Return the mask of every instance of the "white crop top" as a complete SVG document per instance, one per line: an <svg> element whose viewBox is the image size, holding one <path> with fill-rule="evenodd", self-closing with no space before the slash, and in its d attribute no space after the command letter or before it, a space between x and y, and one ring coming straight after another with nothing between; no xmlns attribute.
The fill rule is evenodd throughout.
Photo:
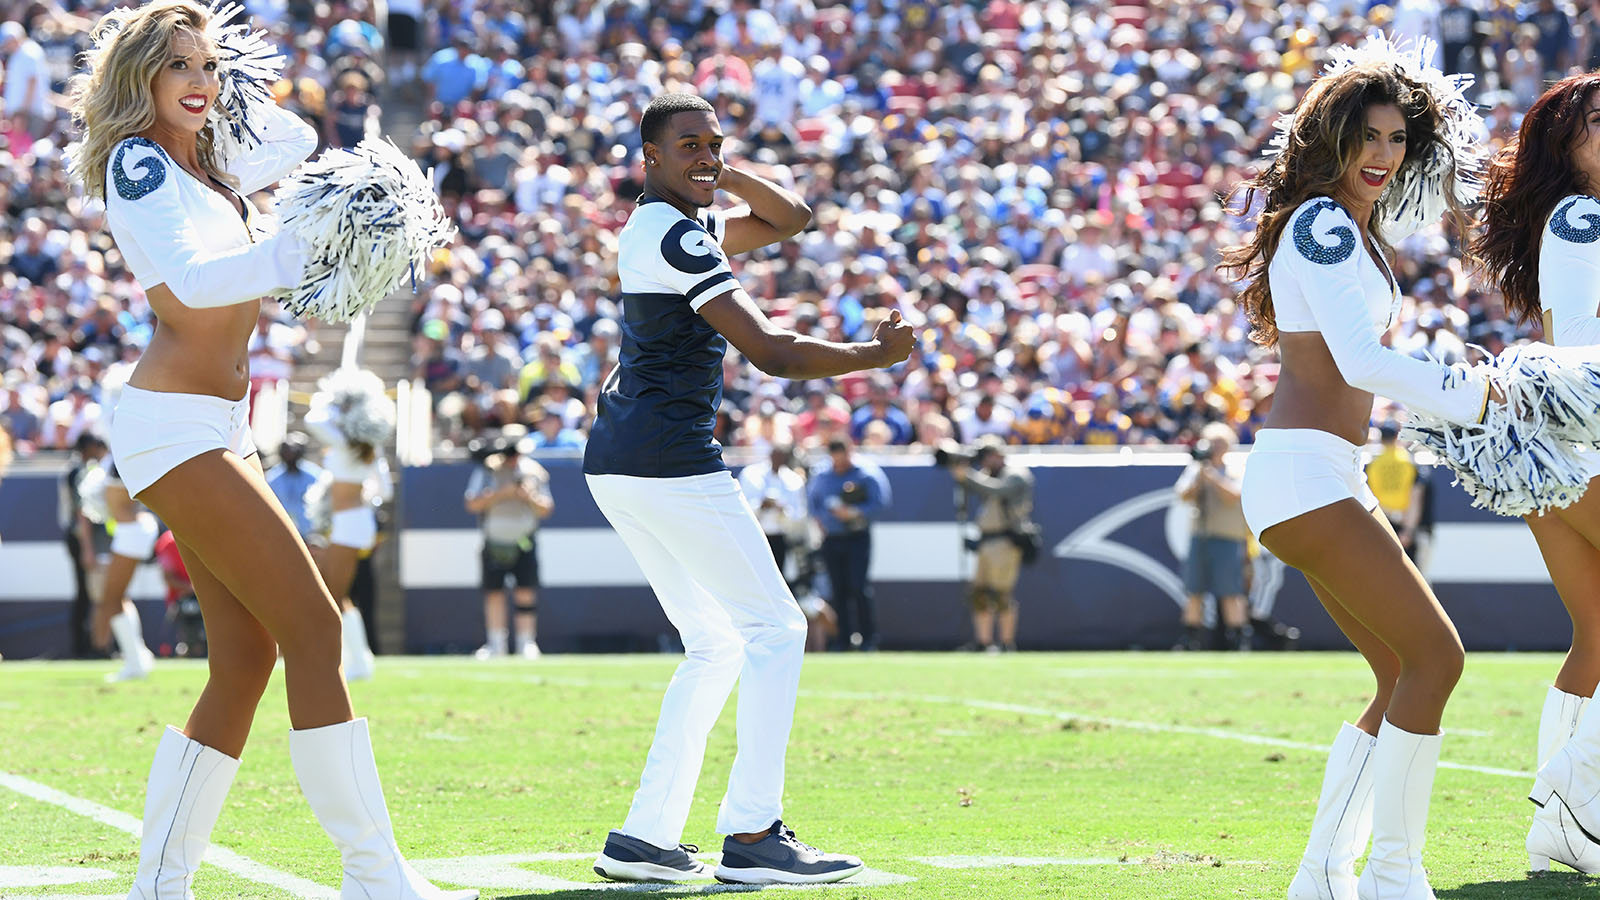
<svg viewBox="0 0 1600 900"><path fill-rule="evenodd" d="M106 222L132 273L146 290L164 283L179 301L193 308L217 307L253 300L280 289L297 286L305 269L305 243L291 233L274 234L272 221L255 215L249 200L243 200L245 219L228 199L180 168L156 142L137 136L122 140L111 153L106 176ZM244 159L224 162L225 170L240 180L239 194L248 195L284 177L316 148L316 132L293 113L266 102L252 108L253 120L260 123L261 144Z"/></svg>
<svg viewBox="0 0 1600 900"><path fill-rule="evenodd" d="M1600 344L1600 265L1600 202L1589 196L1573 195L1562 199L1551 213L1543 233L1539 259L1539 300L1548 322L1545 338L1546 343L1561 347Z"/></svg>
<svg viewBox="0 0 1600 900"><path fill-rule="evenodd" d="M1489 387L1484 379L1461 370L1414 358L1385 346L1379 341L1399 309L1399 293L1363 246L1356 223L1346 210L1327 196L1306 200L1291 216L1267 270L1277 326L1280 332L1320 332L1346 384L1399 401L1422 413L1458 423L1476 423L1482 417Z"/></svg>

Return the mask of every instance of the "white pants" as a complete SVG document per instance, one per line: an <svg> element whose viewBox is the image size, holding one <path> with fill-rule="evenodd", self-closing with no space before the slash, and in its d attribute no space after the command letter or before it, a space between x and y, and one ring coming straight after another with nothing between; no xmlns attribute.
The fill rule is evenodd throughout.
<svg viewBox="0 0 1600 900"><path fill-rule="evenodd" d="M716 827L721 834L762 831L781 818L785 753L791 727L806 636L806 620L776 565L764 533L738 485L727 472L676 478L651 478L616 475L586 476L594 500L637 560L687 651L664 695L660 719L623 832L661 848L675 848L680 842L698 778L708 736L736 681L740 686L737 710L737 751Z"/></svg>

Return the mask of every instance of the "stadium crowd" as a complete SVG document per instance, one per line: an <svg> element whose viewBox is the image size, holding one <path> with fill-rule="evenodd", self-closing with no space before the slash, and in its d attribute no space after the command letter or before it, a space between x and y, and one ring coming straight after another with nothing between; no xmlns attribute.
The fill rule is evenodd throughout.
<svg viewBox="0 0 1600 900"><path fill-rule="evenodd" d="M1220 200L1256 160L1277 116L1310 80L1330 43L1355 41L1373 26L1440 39L1447 68L1475 72L1495 144L1512 135L1530 90L1554 74L1600 62L1600 13L1543 0L1522 10L1506 0L1401 0L1391 8L1346 0L1112 5L1106 0L935 4L926 0L698 0L526 3L503 0L391 0L384 22L364 0L251 0L245 5L290 57L279 99L318 123L329 146L349 144L374 127L379 94L425 106L414 146L461 229L456 243L438 254L413 306L416 373L434 393L442 439L455 444L513 421L532 428L541 447L581 447L598 387L619 351L614 247L639 189L638 113L662 89L694 90L715 101L734 157L798 190L814 208L814 226L796 241L734 261L741 280L769 314L805 333L859 339L893 308L923 329L920 351L896 370L817 384L766 377L730 352L719 435L726 445L819 447L842 433L869 447L999 435L1016 444L1129 444L1192 441L1206 423L1225 422L1247 443L1269 404L1276 364L1250 341L1230 282L1214 269L1221 247L1239 242L1247 220ZM68 447L100 414L98 386L108 371L133 360L152 329L149 310L90 205L69 188L60 157L71 134L59 98L92 22L113 0L57 0L30 4L0 31L4 108L0 127L0 418L21 451ZM1407 298L1397 345L1450 360L1471 340L1493 350L1518 336L1495 296L1458 263L1452 240L1435 228L1405 241L1396 270ZM284 377L315 335L303 324L269 311L251 364L259 379Z"/></svg>

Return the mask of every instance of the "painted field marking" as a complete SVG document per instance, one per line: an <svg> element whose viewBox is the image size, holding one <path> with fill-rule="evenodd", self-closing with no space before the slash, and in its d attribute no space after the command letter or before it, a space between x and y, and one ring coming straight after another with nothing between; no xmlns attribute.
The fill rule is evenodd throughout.
<svg viewBox="0 0 1600 900"><path fill-rule="evenodd" d="M801 689L799 696L827 699L911 702L953 706L1052 718L1062 721L1077 721L1151 733L1189 735L1320 754L1329 753L1329 746L1291 740L1220 728L1147 722L1077 713L1072 711L957 697L876 692L820 691ZM613 679L589 679L561 676L552 677L532 673L521 675L485 671L468 677L478 681L547 684L569 687L646 688L664 690L668 682ZM1526 780L1535 777L1533 772L1442 761L1439 768ZM1463 728L1460 733L1469 736L1481 736L1480 732ZM1446 728L1445 734L1456 733L1454 729Z"/></svg>
<svg viewBox="0 0 1600 900"><path fill-rule="evenodd" d="M524 869L522 864L559 861L591 861L597 856L594 852L565 853L502 854L412 861L413 867L425 877L434 880L471 885L483 889L504 889L530 891L549 891L553 890L665 894L674 896L742 892L754 890L856 888L903 884L917 880L912 877L867 868L852 878L832 884L806 885L773 885L761 886L703 883L676 885L572 881ZM715 861L716 855L702 853L699 858Z"/></svg>
<svg viewBox="0 0 1600 900"><path fill-rule="evenodd" d="M280 889L293 896L310 900L338 900L340 894L338 890L254 861L224 847L212 844L208 850L205 862L248 880ZM138 837L142 831L142 822L133 816L87 800L73 796L14 774L0 771L0 786L36 800L59 807Z"/></svg>
<svg viewBox="0 0 1600 900"><path fill-rule="evenodd" d="M108 879L117 877L115 872L104 869L88 867L36 866L0 866L0 886L11 888L68 885Z"/></svg>
<svg viewBox="0 0 1600 900"><path fill-rule="evenodd" d="M1006 857L1002 856L944 856L940 857L909 857L912 861L943 869L961 869L1007 867L1080 866L1134 866L1142 864L1138 859L1097 858Z"/></svg>
<svg viewBox="0 0 1600 900"><path fill-rule="evenodd" d="M945 705L955 705L984 710L1054 718L1063 721L1077 721L1151 733L1180 734L1236 741L1249 744L1327 754L1331 747L1218 728L1164 724L1090 715L1023 705L945 696L892 694L872 692L823 692L801 690L800 695L831 699L882 701L893 700ZM1532 772L1441 761L1438 766L1442 768L1527 780L1533 778Z"/></svg>

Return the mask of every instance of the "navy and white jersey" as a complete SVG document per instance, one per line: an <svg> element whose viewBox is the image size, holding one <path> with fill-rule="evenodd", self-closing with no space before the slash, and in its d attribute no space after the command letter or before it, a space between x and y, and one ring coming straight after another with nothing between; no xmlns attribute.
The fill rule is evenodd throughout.
<svg viewBox="0 0 1600 900"><path fill-rule="evenodd" d="M615 474L643 477L685 477L725 470L720 447L712 435L722 395L722 366L727 341L697 313L704 303L739 286L721 246L725 228L722 214L707 211L695 220L663 200L643 198L619 235L619 273L621 290L622 334L619 362L600 391L596 419L585 451L584 472L592 475Z"/></svg>

